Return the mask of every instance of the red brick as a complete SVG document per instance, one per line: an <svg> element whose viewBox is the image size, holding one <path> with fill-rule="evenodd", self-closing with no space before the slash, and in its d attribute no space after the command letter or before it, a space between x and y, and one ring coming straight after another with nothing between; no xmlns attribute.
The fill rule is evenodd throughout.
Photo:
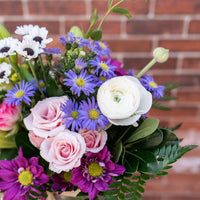
<svg viewBox="0 0 200 200"><path fill-rule="evenodd" d="M190 70L194 69L198 70L196 69L200 70L200 58L184 58L183 61L183 69L190 69Z"/></svg>
<svg viewBox="0 0 200 200"><path fill-rule="evenodd" d="M200 75L196 74L193 74L189 75L191 74L185 75L187 74L173 75L167 75L161 74L163 75L154 75L154 78L157 83L161 84L165 84L167 82L175 81L175 83L180 85L180 87L189 86L199 86L200 82Z"/></svg>
<svg viewBox="0 0 200 200"><path fill-rule="evenodd" d="M4 25L8 30L11 34L14 34L14 30L15 31L17 26L19 26L27 24L39 25L41 27L46 27L49 32L49 34L57 34L55 35L59 34L59 22L55 21L5 21Z"/></svg>
<svg viewBox="0 0 200 200"><path fill-rule="evenodd" d="M193 107L188 106L186 107L187 106L181 107L182 106L177 106L175 107L171 107L171 111L164 111L156 109L151 109L149 113L150 116L153 117L160 118L160 117L164 119L175 119L179 117L180 118L180 122L184 119L190 119L192 116L192 118L197 116L198 112L198 110L197 108L193 106Z"/></svg>
<svg viewBox="0 0 200 200"><path fill-rule="evenodd" d="M200 40L191 40L185 39L187 40L163 40L159 41L159 46L160 46L170 49L170 51L186 51L191 52L196 51L200 51Z"/></svg>
<svg viewBox="0 0 200 200"><path fill-rule="evenodd" d="M42 15L81 15L86 13L86 6L85 1L75 1L71 0L65 1L57 0L59 1L49 1L41 0L39 1L28 1L29 11L30 14L37 15L37 14Z"/></svg>
<svg viewBox="0 0 200 200"><path fill-rule="evenodd" d="M149 19L143 20L139 20L134 19L134 20L130 21L132 20L127 21L127 33L130 34L136 34L134 35L142 34L146 35L151 34L178 34L182 33L183 27L183 21L177 20L147 20Z"/></svg>
<svg viewBox="0 0 200 200"><path fill-rule="evenodd" d="M193 20L190 22L189 29L189 33L192 34L199 34L200 32L200 20Z"/></svg>
<svg viewBox="0 0 200 200"><path fill-rule="evenodd" d="M169 0L165 1L161 0L157 0L157 2L155 12L157 14L199 14L200 10L200 1L198 0Z"/></svg>
<svg viewBox="0 0 200 200"><path fill-rule="evenodd" d="M148 8L149 2L145 3L144 1L126 1L124 2L118 6L121 7L122 7L126 9L132 14L134 15L135 14L147 14L148 12ZM92 3L92 12L95 9L97 9L98 14L105 14L107 12L108 8L107 3L108 5L107 1L108 2L107 0L93 0ZM115 13L110 13L113 14Z"/></svg>
<svg viewBox="0 0 200 200"><path fill-rule="evenodd" d="M182 91L178 91L177 95L178 99L177 101L180 102L182 102L190 104L193 102L194 104L195 102L198 103L200 102L200 96L199 89L197 90L192 90Z"/></svg>
<svg viewBox="0 0 200 200"><path fill-rule="evenodd" d="M124 64L125 69L134 69L135 73L142 69L144 66L148 64L148 62L152 59L150 58L124 58L123 62ZM175 70L176 68L177 63L177 59L175 58L169 58L167 62L160 64L162 63L157 63L150 69L153 70Z"/></svg>
<svg viewBox="0 0 200 200"><path fill-rule="evenodd" d="M1 1L0 4L0 15L22 15L23 13L22 6L22 2L20 1Z"/></svg>
<svg viewBox="0 0 200 200"><path fill-rule="evenodd" d="M114 40L116 39L107 41L110 49L113 51L111 52L147 52L151 51L152 43L150 40L126 40L128 39L122 40Z"/></svg>

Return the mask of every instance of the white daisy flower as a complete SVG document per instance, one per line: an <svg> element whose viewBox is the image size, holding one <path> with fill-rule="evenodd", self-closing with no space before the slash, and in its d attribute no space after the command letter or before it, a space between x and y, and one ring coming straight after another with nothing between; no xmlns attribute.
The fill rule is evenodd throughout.
<svg viewBox="0 0 200 200"><path fill-rule="evenodd" d="M9 79L8 76L10 76L11 72L11 65L6 63L7 62L4 62L0 64L0 83L6 82L8 84L9 83Z"/></svg>
<svg viewBox="0 0 200 200"><path fill-rule="evenodd" d="M36 25L28 24L30 25L17 26L17 30L16 28L15 33L21 35L25 35L30 34L35 27L36 27L40 28L38 27L40 26Z"/></svg>
<svg viewBox="0 0 200 200"><path fill-rule="evenodd" d="M39 42L41 48L45 48L48 43L49 43L54 39L50 38L47 39L48 31L45 27L39 28L41 27L34 27L31 32L27 35L24 36L24 38L32 39L33 40L37 42Z"/></svg>
<svg viewBox="0 0 200 200"><path fill-rule="evenodd" d="M15 48L18 41L18 39L15 39L11 37L7 37L9 38L5 38L1 40L0 41L0 58L6 57L7 56L16 54L15 52Z"/></svg>
<svg viewBox="0 0 200 200"><path fill-rule="evenodd" d="M25 60L30 60L30 59L38 57L38 55L42 53L43 51L44 50L40 48L40 44L37 42L33 40L25 39L21 42L18 42L18 46L17 44L16 50L18 53L19 54L25 57L27 59Z"/></svg>

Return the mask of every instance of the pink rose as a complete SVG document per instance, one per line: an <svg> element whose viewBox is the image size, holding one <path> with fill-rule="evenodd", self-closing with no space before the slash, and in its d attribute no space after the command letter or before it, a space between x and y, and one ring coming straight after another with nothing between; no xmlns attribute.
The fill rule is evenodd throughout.
<svg viewBox="0 0 200 200"><path fill-rule="evenodd" d="M4 102L6 102L5 100L1 103L0 108L0 130L3 131L8 131L12 129L13 129L14 126L18 120L20 116L20 106L13 105L11 104L10 106Z"/></svg>
<svg viewBox="0 0 200 200"><path fill-rule="evenodd" d="M44 140L45 138L40 137L36 135L35 135L33 131L30 131L28 137L29 135L29 139L30 141L35 147L40 148L41 144Z"/></svg>
<svg viewBox="0 0 200 200"><path fill-rule="evenodd" d="M80 129L79 132L84 139L86 144L86 152L91 152L96 153L102 150L106 143L107 139L107 134L106 132L102 130L101 132L89 130L87 129Z"/></svg>
<svg viewBox="0 0 200 200"><path fill-rule="evenodd" d="M68 130L64 130L66 131L61 132L56 136L53 138L49 138L44 140L41 145L40 150L40 154L44 159L50 163L49 165L49 169L57 173L61 173L63 171L69 171L76 167L80 166L81 162L80 161L86 149L86 145L84 139L80 134Z"/></svg>
<svg viewBox="0 0 200 200"><path fill-rule="evenodd" d="M61 105L68 99L65 95L61 97L50 97L38 102L31 110L31 114L23 120L26 127L29 131L33 131L33 133L37 136L44 138L52 137L56 135L60 132L64 130L65 130L65 126L63 125L63 121L62 117L64 113L60 110Z"/></svg>

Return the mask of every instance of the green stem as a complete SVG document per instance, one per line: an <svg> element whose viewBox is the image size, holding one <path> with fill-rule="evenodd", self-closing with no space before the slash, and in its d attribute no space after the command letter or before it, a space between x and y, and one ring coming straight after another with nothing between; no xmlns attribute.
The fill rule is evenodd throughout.
<svg viewBox="0 0 200 200"><path fill-rule="evenodd" d="M139 78L144 74L157 62L156 59L153 59L140 71L136 77L136 78L140 79Z"/></svg>
<svg viewBox="0 0 200 200"><path fill-rule="evenodd" d="M41 55L39 55L39 59L41 66L43 74L44 81L46 86L47 86L47 80L45 71L44 66L42 60Z"/></svg>
<svg viewBox="0 0 200 200"><path fill-rule="evenodd" d="M30 60L28 62L33 75L35 80L36 80L36 83L42 96L42 98L45 98L45 96L41 88L38 80L34 69L32 64Z"/></svg>
<svg viewBox="0 0 200 200"><path fill-rule="evenodd" d="M18 67L16 67L9 56L8 57L9 62L17 74L21 82L23 79L21 75L19 69L18 71Z"/></svg>
<svg viewBox="0 0 200 200"><path fill-rule="evenodd" d="M114 8L126 0L122 0L118 2L109 9L108 10L100 22L98 27L97 30L101 30L100 29L105 19L112 10Z"/></svg>

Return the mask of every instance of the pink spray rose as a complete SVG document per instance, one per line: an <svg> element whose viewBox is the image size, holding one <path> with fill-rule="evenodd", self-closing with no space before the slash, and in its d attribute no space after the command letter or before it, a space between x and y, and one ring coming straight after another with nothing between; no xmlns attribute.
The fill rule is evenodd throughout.
<svg viewBox="0 0 200 200"><path fill-rule="evenodd" d="M61 97L50 97L38 102L31 110L31 114L23 120L26 127L29 131L33 131L34 134L42 138L54 137L56 135L60 132L64 130L65 130L65 126L61 123L63 123L63 118L62 120L63 113L60 109L61 105L68 99L65 95Z"/></svg>
<svg viewBox="0 0 200 200"><path fill-rule="evenodd" d="M33 131L30 131L28 137L29 135L29 139L30 141L35 147L40 148L41 144L44 140L45 138L35 135Z"/></svg>
<svg viewBox="0 0 200 200"><path fill-rule="evenodd" d="M79 132L84 139L86 144L86 152L89 152L96 153L102 150L106 143L107 139L107 134L106 132L102 130L101 132L89 130L87 129L80 129Z"/></svg>
<svg viewBox="0 0 200 200"><path fill-rule="evenodd" d="M45 139L42 143L40 149L40 154L44 159L50 163L49 165L49 169L57 173L62 173L60 172L65 171L67 172L71 170L76 167L80 166L81 162L80 161L86 149L86 145L84 139L80 134L68 130L64 130L66 131L61 132L56 136L52 138Z"/></svg>
<svg viewBox="0 0 200 200"><path fill-rule="evenodd" d="M14 126L18 120L20 116L20 106L12 105L9 106L9 105L5 103L5 100L1 103L0 108L0 130L3 131L7 131L12 130Z"/></svg>

